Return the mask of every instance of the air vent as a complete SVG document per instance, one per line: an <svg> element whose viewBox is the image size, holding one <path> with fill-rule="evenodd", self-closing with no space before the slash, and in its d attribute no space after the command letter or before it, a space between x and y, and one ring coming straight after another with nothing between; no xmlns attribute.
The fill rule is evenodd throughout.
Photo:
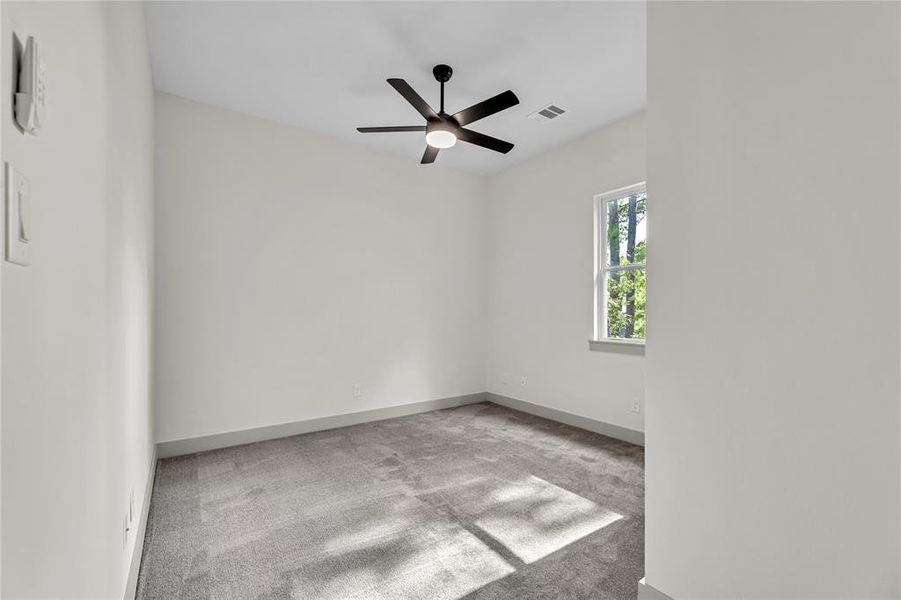
<svg viewBox="0 0 901 600"><path fill-rule="evenodd" d="M567 111L553 104L550 104L528 115L528 117L536 121L545 122L562 116Z"/></svg>

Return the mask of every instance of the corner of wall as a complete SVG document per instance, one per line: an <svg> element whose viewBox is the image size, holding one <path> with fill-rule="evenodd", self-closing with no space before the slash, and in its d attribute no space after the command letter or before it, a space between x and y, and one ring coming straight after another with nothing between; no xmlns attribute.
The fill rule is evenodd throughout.
<svg viewBox="0 0 901 600"><path fill-rule="evenodd" d="M2 5L2 43L33 35L43 49L51 84L48 89L48 115L36 137L23 134L12 122L9 102L14 56L3 51L2 159L15 165L32 183L35 234L29 266L0 264L3 348L9 349L2 364L3 464L2 597L121 597L130 565L142 545L133 534L126 536L124 520L134 519L147 507L143 500L153 449L150 415L149 363L152 226L152 83L142 4L134 3L42 3L12 2ZM103 458L85 462L85 456Z"/></svg>

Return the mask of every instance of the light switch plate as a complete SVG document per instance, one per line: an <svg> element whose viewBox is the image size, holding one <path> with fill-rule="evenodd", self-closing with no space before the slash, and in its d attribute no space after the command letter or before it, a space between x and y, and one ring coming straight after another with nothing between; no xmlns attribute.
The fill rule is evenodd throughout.
<svg viewBox="0 0 901 600"><path fill-rule="evenodd" d="M30 264L29 243L31 237L30 206L30 188L28 180L13 168L11 164L6 162L5 177L6 226L5 230L6 238L6 261L25 266Z"/></svg>

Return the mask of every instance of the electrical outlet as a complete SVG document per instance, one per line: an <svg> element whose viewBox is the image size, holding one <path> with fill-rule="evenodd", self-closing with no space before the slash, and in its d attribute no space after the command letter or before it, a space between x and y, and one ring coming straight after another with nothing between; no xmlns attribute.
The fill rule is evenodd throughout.
<svg viewBox="0 0 901 600"><path fill-rule="evenodd" d="M352 397L355 399L359 399L363 397L362 384L354 384L352 388Z"/></svg>
<svg viewBox="0 0 901 600"><path fill-rule="evenodd" d="M641 400L639 397L635 397L632 399L631 410L632 412L636 413L640 413L641 411Z"/></svg>
<svg viewBox="0 0 901 600"><path fill-rule="evenodd" d="M505 372L500 374L500 381L502 385L506 385L505 386L509 384L509 374Z"/></svg>
<svg viewBox="0 0 901 600"><path fill-rule="evenodd" d="M524 375L520 380L520 386L524 388L526 387L527 383L527 379Z"/></svg>

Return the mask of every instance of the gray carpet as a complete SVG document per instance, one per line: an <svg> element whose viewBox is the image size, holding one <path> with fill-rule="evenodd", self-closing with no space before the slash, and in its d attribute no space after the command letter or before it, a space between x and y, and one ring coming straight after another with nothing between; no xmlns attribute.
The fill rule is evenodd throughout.
<svg viewBox="0 0 901 600"><path fill-rule="evenodd" d="M154 485L138 588L138 599L448 600L475 599L633 599L643 570L643 448L488 403L479 404L161 460Z"/></svg>

